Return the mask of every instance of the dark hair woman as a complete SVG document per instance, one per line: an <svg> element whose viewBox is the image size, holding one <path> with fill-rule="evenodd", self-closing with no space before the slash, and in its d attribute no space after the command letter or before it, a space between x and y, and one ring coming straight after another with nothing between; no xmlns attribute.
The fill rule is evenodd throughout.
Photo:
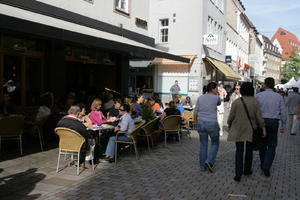
<svg viewBox="0 0 300 200"><path fill-rule="evenodd" d="M236 143L235 166L235 175L234 180L240 183L242 175L252 175L252 161L253 157L252 144L253 130L245 109L244 103L248 111L250 119L255 130L258 126L263 129L263 135L266 136L265 124L261 114L260 106L258 102L254 97L254 89L251 82L246 82L241 85L241 91L242 97L233 102L229 116L227 121L229 129L228 141L232 141ZM245 151L245 160L244 157L244 149Z"/></svg>

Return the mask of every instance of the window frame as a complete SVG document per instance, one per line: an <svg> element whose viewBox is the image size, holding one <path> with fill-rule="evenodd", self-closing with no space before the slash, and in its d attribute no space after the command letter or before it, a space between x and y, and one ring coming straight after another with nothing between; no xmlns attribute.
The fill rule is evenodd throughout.
<svg viewBox="0 0 300 200"><path fill-rule="evenodd" d="M165 44L169 42L169 22L170 22L169 18L161 18L163 19L159 19L159 43L164 44ZM167 25L163 25L163 21L167 21ZM162 30L166 30L166 34L165 32L163 35ZM165 40L162 39L165 38Z"/></svg>
<svg viewBox="0 0 300 200"><path fill-rule="evenodd" d="M130 15L130 0L115 0L115 4L114 8L115 6L115 11L120 12L127 15ZM122 6L122 2L126 2L126 9L123 9Z"/></svg>

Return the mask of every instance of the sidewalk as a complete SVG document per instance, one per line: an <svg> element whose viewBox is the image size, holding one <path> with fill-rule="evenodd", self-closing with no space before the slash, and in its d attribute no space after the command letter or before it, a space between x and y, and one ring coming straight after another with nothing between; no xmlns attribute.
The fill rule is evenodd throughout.
<svg viewBox="0 0 300 200"><path fill-rule="evenodd" d="M276 157L271 170L271 177L267 178L263 176L259 168L259 161L258 152L254 153L253 175L249 177L243 177L240 183L233 182L234 172L234 158L235 148L233 143L226 142L223 136L215 168L216 172L212 174L208 172L200 172L198 165L198 158L199 144L197 131L193 131L191 139L184 137L181 144L174 142L168 143L166 147L162 144L154 148L151 153L143 149L140 160L136 161L133 154L122 154L117 166L113 164L99 164L93 175L90 168L82 172L80 176L76 176L74 167L65 169L57 174L55 170L57 160L57 149L31 155L0 163L0 170L4 169L0 175L0 199L65 199L139 199L143 200L150 199L184 199L188 200L192 199L221 200L225 199L266 200L295 200L300 199L299 184L300 165L299 154L300 136L280 135ZM14 175L11 179L3 183L3 177Z"/></svg>

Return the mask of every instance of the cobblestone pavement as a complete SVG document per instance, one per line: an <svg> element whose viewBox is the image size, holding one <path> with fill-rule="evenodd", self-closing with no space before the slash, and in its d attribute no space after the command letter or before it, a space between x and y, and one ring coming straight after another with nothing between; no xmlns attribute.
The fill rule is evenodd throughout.
<svg viewBox="0 0 300 200"><path fill-rule="evenodd" d="M191 138L185 137L180 144L176 142L171 142L166 145L160 144L149 153L145 148L141 153L141 158L137 162L134 155L129 153L122 154L117 166L113 164L99 164L94 174L88 169L83 171L79 176L75 176L75 167L69 167L55 174L57 154L57 149L30 155L0 163L0 199L55 199L59 200L72 199L138 199L145 200L172 199L177 200L184 199L188 200L192 199L221 200L225 199L266 200L293 200L300 199L299 181L300 159L299 154L300 136L280 135L276 157L271 170L271 177L267 178L263 176L259 168L259 161L258 152L254 153L253 175L243 178L240 183L233 182L234 172L234 158L235 148L233 143L226 142L226 134L222 138L215 168L215 173L200 172L198 165L199 141L198 133L194 131Z"/></svg>

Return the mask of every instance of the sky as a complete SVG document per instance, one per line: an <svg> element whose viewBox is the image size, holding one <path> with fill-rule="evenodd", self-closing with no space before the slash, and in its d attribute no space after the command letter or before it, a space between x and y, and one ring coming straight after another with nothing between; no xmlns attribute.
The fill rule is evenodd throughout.
<svg viewBox="0 0 300 200"><path fill-rule="evenodd" d="M283 28L295 34L300 41L300 0L241 0L246 9L246 14L256 27L259 33L268 36L271 40L271 38L279 27Z"/></svg>

